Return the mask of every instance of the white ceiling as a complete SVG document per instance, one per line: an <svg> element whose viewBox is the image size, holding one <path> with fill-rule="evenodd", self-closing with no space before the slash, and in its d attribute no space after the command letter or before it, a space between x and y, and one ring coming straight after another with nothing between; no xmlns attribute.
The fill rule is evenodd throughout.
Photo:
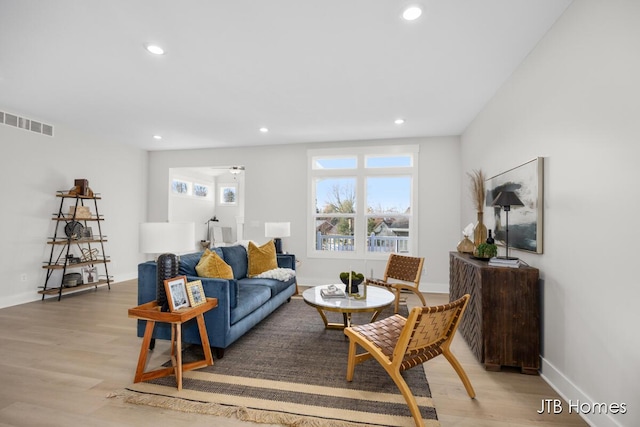
<svg viewBox="0 0 640 427"><path fill-rule="evenodd" d="M321 0L80 0L0 0L0 109L57 126L67 126L112 140L151 150L450 135L459 135L553 24L572 0ZM407 4L422 4L423 16L412 22L403 21L400 14ZM155 57L144 50L143 44L151 42L163 45L167 54ZM404 125L393 124L400 117L407 121ZM263 125L271 130L265 134L258 131ZM156 134L163 135L160 142L151 137Z"/></svg>

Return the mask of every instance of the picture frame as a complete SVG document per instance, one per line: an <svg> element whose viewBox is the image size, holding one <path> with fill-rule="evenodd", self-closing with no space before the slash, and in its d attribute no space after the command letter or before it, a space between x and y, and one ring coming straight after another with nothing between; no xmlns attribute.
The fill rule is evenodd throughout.
<svg viewBox="0 0 640 427"><path fill-rule="evenodd" d="M80 236L81 239L92 240L93 238L93 232L91 227L85 227L83 228L85 229L81 230Z"/></svg>
<svg viewBox="0 0 640 427"><path fill-rule="evenodd" d="M191 307L196 307L205 303L206 303L206 298L202 284L201 280L195 280L197 281L188 282L186 285L187 293L189 301Z"/></svg>
<svg viewBox="0 0 640 427"><path fill-rule="evenodd" d="M538 157L527 162L487 179L485 203L488 212L484 217L484 222L486 227L493 230L496 243L504 246L506 234L506 217L501 208L491 206L493 201L501 191L514 191L525 206L512 207L509 213L509 249L516 249L539 254L543 254L543 183L544 157Z"/></svg>
<svg viewBox="0 0 640 427"><path fill-rule="evenodd" d="M97 283L99 280L97 267L95 266L85 266L87 267L82 267L81 271L82 273L83 284Z"/></svg>
<svg viewBox="0 0 640 427"><path fill-rule="evenodd" d="M186 285L186 276L178 276L170 279L164 280L164 284L170 311L172 312L184 308L189 307L189 300L187 296Z"/></svg>
<svg viewBox="0 0 640 427"><path fill-rule="evenodd" d="M238 188L237 184L233 183L227 184L220 184L218 187L218 204L225 206L237 205L238 201Z"/></svg>

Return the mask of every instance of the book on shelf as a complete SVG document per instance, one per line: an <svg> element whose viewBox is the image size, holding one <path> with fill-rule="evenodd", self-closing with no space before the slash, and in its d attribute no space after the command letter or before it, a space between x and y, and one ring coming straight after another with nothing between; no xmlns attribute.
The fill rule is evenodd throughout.
<svg viewBox="0 0 640 427"><path fill-rule="evenodd" d="M345 292L338 288L334 286L332 287L324 288L320 290L320 293L323 298L345 298L346 296Z"/></svg>
<svg viewBox="0 0 640 427"><path fill-rule="evenodd" d="M519 268L521 264L520 260L516 258L512 259L493 257L494 258L490 258L488 265L491 266L504 267Z"/></svg>

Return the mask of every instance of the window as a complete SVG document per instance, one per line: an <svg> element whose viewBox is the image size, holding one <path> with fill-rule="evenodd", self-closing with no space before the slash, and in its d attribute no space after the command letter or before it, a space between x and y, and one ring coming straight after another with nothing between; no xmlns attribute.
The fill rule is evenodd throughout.
<svg viewBox="0 0 640 427"><path fill-rule="evenodd" d="M418 152L418 146L344 148L308 151L309 165L310 208L308 238L309 256L332 257L367 257L386 256L390 253L414 253L416 248L417 225L412 221L416 214L417 194L413 186L417 179L417 169L413 164Z"/></svg>
<svg viewBox="0 0 640 427"><path fill-rule="evenodd" d="M237 184L220 184L218 187L218 191L219 195L218 202L219 205L237 205Z"/></svg>
<svg viewBox="0 0 640 427"><path fill-rule="evenodd" d="M173 193L184 195L190 195L191 193L191 183L178 179L174 179L172 182L172 189Z"/></svg>
<svg viewBox="0 0 640 427"><path fill-rule="evenodd" d="M194 196L198 197L202 197L204 198L208 197L209 193L209 186L204 184L202 184L194 183L194 188L193 192Z"/></svg>

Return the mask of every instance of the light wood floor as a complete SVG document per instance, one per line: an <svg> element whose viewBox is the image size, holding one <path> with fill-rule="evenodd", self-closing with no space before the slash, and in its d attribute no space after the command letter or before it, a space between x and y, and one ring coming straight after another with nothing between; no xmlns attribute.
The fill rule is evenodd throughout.
<svg viewBox="0 0 640 427"><path fill-rule="evenodd" d="M132 382L141 340L136 337L135 320L127 318L127 309L136 305L136 281L129 281L113 285L110 291L104 288L65 297L59 302L54 299L0 309L0 426L150 426L195 427L209 425L230 426L258 426L255 424L235 420L126 404L116 397L109 397ZM444 358L437 358L424 365L442 427L455 426L579 426L587 425L576 415L537 415L542 399L560 398L540 377L523 375L516 372L486 372L470 352L461 337L457 335L453 350L468 374L477 394L474 400L468 398L460 381ZM167 359L169 348L167 341L158 341L150 366L156 366ZM428 304L439 304L447 301L448 296L427 294ZM409 305L414 303L409 296Z"/></svg>

